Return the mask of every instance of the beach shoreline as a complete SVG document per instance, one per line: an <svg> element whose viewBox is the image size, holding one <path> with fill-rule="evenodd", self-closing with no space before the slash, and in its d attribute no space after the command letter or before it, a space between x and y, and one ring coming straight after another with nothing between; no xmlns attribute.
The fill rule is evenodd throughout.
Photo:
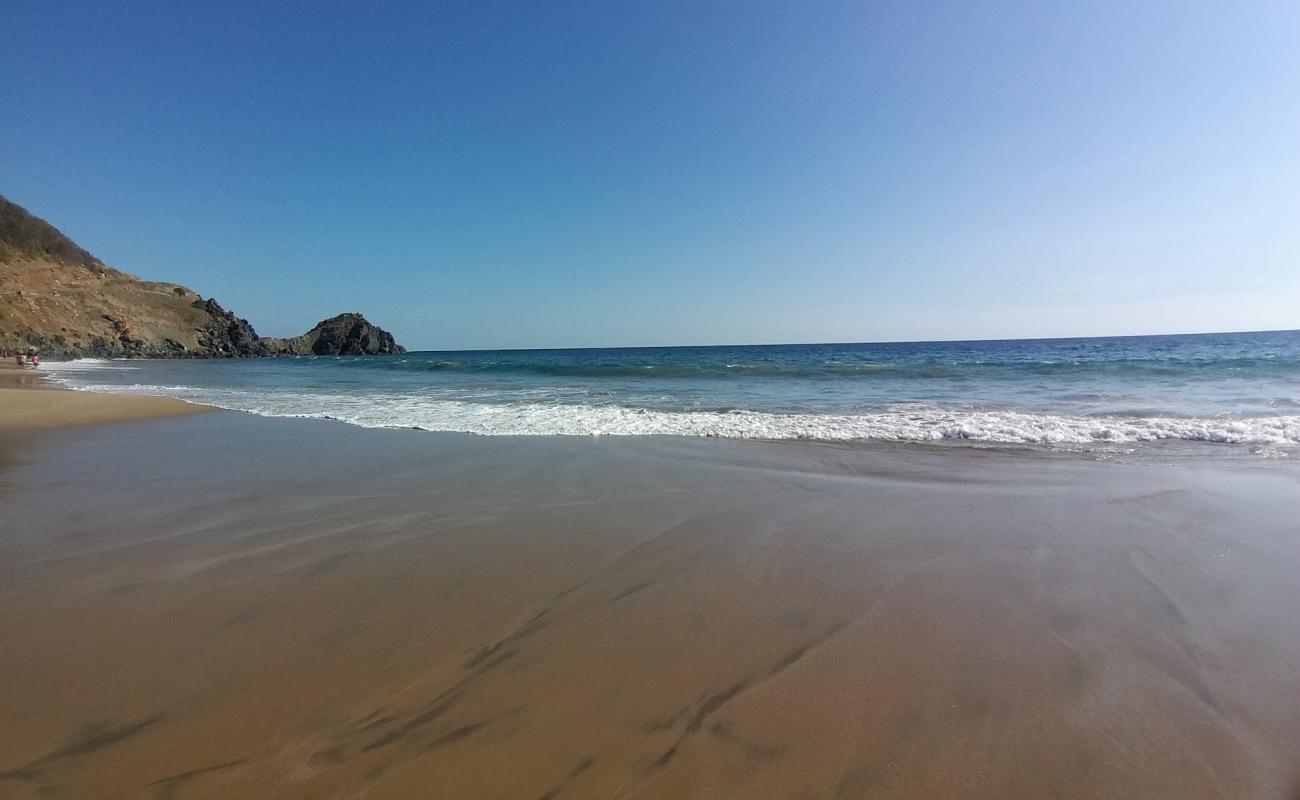
<svg viewBox="0 0 1300 800"><path fill-rule="evenodd" d="M1300 473L1288 462L1110 463L1056 453L886 444L868 446L675 438L488 437L389 430L219 412L32 433L6 471L0 561L0 637L18 657L0 658L0 681L15 699L0 710L0 793L17 797L64 792L200 798L258 795L292 798L446 796L545 797L1125 797L1289 797L1299 783L1300 714L1276 699L1300 693L1296 570L1300 557L1291 519Z"/></svg>
<svg viewBox="0 0 1300 800"><path fill-rule="evenodd" d="M1295 381L1300 375L1300 332L977 343L922 343L525 351L420 352L365 358L90 360L49 365L49 371L74 388L126 394L164 394L199 403L270 416L333 419L360 426L493 435L637 436L672 435L767 440L970 442L1074 448L1132 446L1176 441L1256 447L1279 457L1300 447L1300 400L1295 397Z"/></svg>
<svg viewBox="0 0 1300 800"><path fill-rule="evenodd" d="M134 396L95 392L71 391L59 385L39 369L21 369L7 359L0 366L0 435L25 431L54 429L72 426L162 417L208 411L210 407L161 396Z"/></svg>

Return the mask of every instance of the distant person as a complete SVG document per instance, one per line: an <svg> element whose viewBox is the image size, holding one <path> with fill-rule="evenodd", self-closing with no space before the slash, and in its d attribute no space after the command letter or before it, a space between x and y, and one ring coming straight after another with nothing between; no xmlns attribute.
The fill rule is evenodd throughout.
<svg viewBox="0 0 1300 800"><path fill-rule="evenodd" d="M16 356L16 360L18 367L22 368L26 366L26 356L22 353L18 353Z"/></svg>

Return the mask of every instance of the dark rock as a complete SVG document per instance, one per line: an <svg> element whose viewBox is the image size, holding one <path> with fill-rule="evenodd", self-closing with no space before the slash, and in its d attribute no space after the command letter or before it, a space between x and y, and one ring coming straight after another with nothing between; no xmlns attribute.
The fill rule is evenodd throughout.
<svg viewBox="0 0 1300 800"><path fill-rule="evenodd" d="M264 356L269 354L268 349L247 320L236 317L233 313L226 310L214 299L210 298L206 300L195 300L192 306L207 312L211 321L200 331L198 339L202 355L236 357Z"/></svg>
<svg viewBox="0 0 1300 800"><path fill-rule="evenodd" d="M271 355L372 355L397 354L406 352L405 348L396 343L392 334L370 323L360 313L344 313L320 322L310 331L300 336L283 339L266 338L262 341Z"/></svg>

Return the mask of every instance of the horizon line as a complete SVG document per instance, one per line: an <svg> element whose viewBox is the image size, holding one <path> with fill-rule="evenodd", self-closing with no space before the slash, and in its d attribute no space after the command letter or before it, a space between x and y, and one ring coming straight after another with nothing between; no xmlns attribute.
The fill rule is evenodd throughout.
<svg viewBox="0 0 1300 800"><path fill-rule="evenodd" d="M1064 341L1096 339L1152 338L1194 336L1227 336L1282 333L1300 333L1300 328L1224 331L1200 331L1173 333L1115 334L1080 336L1018 337L1001 338L911 339L864 341L831 341L699 344L681 345L625 345L603 346L516 347L410 349L406 353L487 352L514 352L608 350L715 348L727 348L809 346L888 345L915 344L956 344L1002 342Z"/></svg>

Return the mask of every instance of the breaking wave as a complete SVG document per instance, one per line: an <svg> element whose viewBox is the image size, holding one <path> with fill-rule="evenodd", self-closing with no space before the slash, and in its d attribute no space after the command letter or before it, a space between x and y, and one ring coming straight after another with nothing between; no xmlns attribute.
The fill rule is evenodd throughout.
<svg viewBox="0 0 1300 800"><path fill-rule="evenodd" d="M666 435L778 440L789 439L837 441L872 440L928 442L946 440L965 440L994 443L1051 444L1131 443L1167 440L1284 446L1300 444L1300 415L1241 418L1184 418L1164 416L1075 416L1000 410L963 410L909 402L869 413L779 413L739 409L727 411L667 410L620 406L546 402L483 403L408 395L271 393L168 385L81 384L74 388L117 393L167 395L184 400L267 416L330 419L365 427L402 428L501 436L615 436Z"/></svg>

